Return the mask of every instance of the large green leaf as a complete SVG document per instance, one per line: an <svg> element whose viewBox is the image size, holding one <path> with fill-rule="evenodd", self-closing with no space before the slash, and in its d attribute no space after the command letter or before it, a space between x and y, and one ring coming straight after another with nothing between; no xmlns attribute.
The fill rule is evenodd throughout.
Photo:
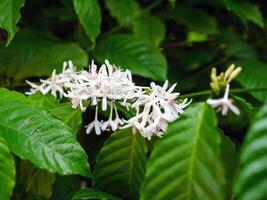
<svg viewBox="0 0 267 200"><path fill-rule="evenodd" d="M85 188L87 189L83 189L77 192L72 199L73 200L87 200L91 199L98 200L120 200L120 199L112 195L101 191L96 189L90 188Z"/></svg>
<svg viewBox="0 0 267 200"><path fill-rule="evenodd" d="M134 20L133 25L133 30L135 34L141 38L145 39L149 41L156 46L158 46L165 36L165 28L164 24L159 18L151 16L143 16Z"/></svg>
<svg viewBox="0 0 267 200"><path fill-rule="evenodd" d="M220 135L216 127L217 123L215 112L207 105L203 103L194 105L187 109L184 115L170 126L167 130L165 136L156 143L147 167L147 171L142 191L141 199L158 199L197 200L217 200L224 199L224 193L223 189L224 183L224 174L221 161L220 160Z"/></svg>
<svg viewBox="0 0 267 200"><path fill-rule="evenodd" d="M95 173L94 171L93 179L96 187L102 190L119 196L123 198L138 199L140 186L141 186L144 176L146 164L146 148L145 139L140 136L139 134L133 135L129 129L125 129L113 133L109 139L107 140L102 149L96 162Z"/></svg>
<svg viewBox="0 0 267 200"><path fill-rule="evenodd" d="M267 193L267 178L266 180L267 172L267 156L266 152L267 148L267 104L257 114L254 122L250 128L245 139L244 146L243 144L241 155L241 167L235 187L237 193L238 199L243 200L259 200L266 199Z"/></svg>
<svg viewBox="0 0 267 200"><path fill-rule="evenodd" d="M150 78L157 80L166 80L167 64L165 57L161 53L159 49L158 49L148 42L143 40L138 37L132 35L126 34L116 34L108 37L99 42L95 50L94 54L96 58L99 62L103 62L106 58L112 63L123 68L127 68L131 70L135 74Z"/></svg>
<svg viewBox="0 0 267 200"><path fill-rule="evenodd" d="M3 200L9 200L12 194L12 191L15 184L15 163L13 157L10 152L4 139L0 137L0 199ZM1 129L0 131L1 133Z"/></svg>
<svg viewBox="0 0 267 200"><path fill-rule="evenodd" d="M62 43L56 39L51 37L46 36L38 32L26 29L18 32L15 38L11 44L6 48L0 48L0 75L5 75L9 76L14 77L19 80L31 76L46 76L51 74L54 68L59 72L62 70L63 61L72 60L75 65L80 69L86 65L88 61L88 58L86 54L77 44L71 43Z"/></svg>
<svg viewBox="0 0 267 200"><path fill-rule="evenodd" d="M42 110L34 104L22 94L4 89L0 89L0 134L6 141L11 151L21 158L30 160L33 164L42 169L45 169L50 172L56 172L62 175L75 174L80 174L84 176L89 176L89 167L87 161L87 155L77 141L75 135L69 127L59 120L55 119L48 113Z"/></svg>
<svg viewBox="0 0 267 200"><path fill-rule="evenodd" d="M140 8L138 4L135 0L105 0L106 7L108 8L111 13L111 15L115 17L119 22L122 25L128 25L132 23L134 18L139 15L140 11Z"/></svg>
<svg viewBox="0 0 267 200"><path fill-rule="evenodd" d="M89 38L93 41L95 41L95 39L98 35L100 33L101 17L100 8L98 4L98 0L83 0L85 1L77 0L73 0L74 7L77 14L79 18L81 24Z"/></svg>
<svg viewBox="0 0 267 200"><path fill-rule="evenodd" d="M20 14L20 10L24 5L24 0L1 0L0 7L0 27L6 30L8 34L8 38L7 43L8 45L13 38L15 34L16 30L16 25L19 20L21 16Z"/></svg>
<svg viewBox="0 0 267 200"><path fill-rule="evenodd" d="M29 97L35 104L51 113L54 116L62 121L67 125L73 129L74 131L78 131L77 130L82 121L82 112L80 109L76 109L72 108L71 102L59 103L54 96L50 95L42 95L41 93L37 93Z"/></svg>
<svg viewBox="0 0 267 200"><path fill-rule="evenodd" d="M243 1L245 2L233 0L224 0L224 2L228 9L230 10L237 15L244 24L247 25L247 21L250 21L258 25L259 27L264 28L264 20L260 10L258 6L256 5L254 5L249 2Z"/></svg>
<svg viewBox="0 0 267 200"><path fill-rule="evenodd" d="M238 74L237 80L241 85L248 89L259 88L266 88L267 86L267 64L259 61L257 60L241 60L243 61L239 61L235 62L242 67L242 71L239 76ZM258 91L256 92L252 92L251 94L258 99L262 101L263 101L267 100L267 93L264 91Z"/></svg>

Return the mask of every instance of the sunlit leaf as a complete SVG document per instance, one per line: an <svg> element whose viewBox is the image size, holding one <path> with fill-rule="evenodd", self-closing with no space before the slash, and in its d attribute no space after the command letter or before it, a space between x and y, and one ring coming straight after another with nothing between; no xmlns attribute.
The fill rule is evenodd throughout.
<svg viewBox="0 0 267 200"><path fill-rule="evenodd" d="M83 189L77 192L72 199L73 200L87 200L91 199L98 200L118 200L120 199L112 195L101 191L96 189L90 188L85 188L87 189Z"/></svg>

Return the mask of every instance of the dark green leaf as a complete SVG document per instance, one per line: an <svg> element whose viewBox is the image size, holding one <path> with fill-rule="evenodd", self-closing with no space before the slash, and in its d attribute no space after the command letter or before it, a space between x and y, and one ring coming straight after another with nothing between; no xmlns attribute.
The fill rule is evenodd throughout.
<svg viewBox="0 0 267 200"><path fill-rule="evenodd" d="M90 38L94 43L95 39L101 31L100 29L101 21L101 17L100 8L98 4L98 0L88 0L84 1L78 0L73 0L75 10L79 18L80 22L89 38Z"/></svg>
<svg viewBox="0 0 267 200"><path fill-rule="evenodd" d="M242 149L241 158L241 167L235 187L237 193L238 199L243 200L261 200L266 198L267 194L267 182L266 178L267 174L267 156L266 152L267 148L267 105L265 105L256 116L255 120L248 132Z"/></svg>
<svg viewBox="0 0 267 200"><path fill-rule="evenodd" d="M125 69L129 69L135 74L150 78L157 80L166 80L167 64L165 57L161 54L160 50L155 47L148 42L141 39L132 35L124 34L119 34L110 36L100 41L95 50L94 55L99 62L104 62L105 59L108 59L111 63L121 67Z"/></svg>
<svg viewBox="0 0 267 200"><path fill-rule="evenodd" d="M31 100L26 98L22 94L4 89L0 89L0 135L6 140L11 151L21 158L30 160L33 164L42 169L45 169L50 172L56 172L62 175L75 174L80 174L84 176L89 176L89 167L87 161L87 155L77 141L75 135L68 126L67 126L61 121L54 118L50 114L33 104Z"/></svg>
<svg viewBox="0 0 267 200"><path fill-rule="evenodd" d="M6 30L8 34L8 38L7 43L8 45L10 43L14 36L16 31L16 25L18 22L21 16L20 14L20 10L24 5L24 0L1 0L0 7L0 28L2 28Z"/></svg>
<svg viewBox="0 0 267 200"><path fill-rule="evenodd" d="M259 61L257 60L241 60L241 61L234 62L242 67L242 71L239 76L238 74L237 80L241 85L248 89L259 88L266 88L267 86L267 64ZM258 99L262 101L263 101L267 100L267 93L264 91L260 91L258 92L252 92L251 94Z"/></svg>
<svg viewBox="0 0 267 200"><path fill-rule="evenodd" d="M118 200L120 199L112 195L101 191L96 189L90 188L85 188L87 189L83 189L76 193L72 199L75 200L87 200L91 199L98 200Z"/></svg>
<svg viewBox="0 0 267 200"><path fill-rule="evenodd" d="M201 199L209 200L224 199L224 194L223 190L224 182L224 175L221 161L220 160L220 135L217 129L217 121L215 113L208 105L203 103L201 104L191 105L191 107L186 110L185 114L168 128L165 136L156 143L148 164L145 180L142 191L142 199L159 199L186 199L190 200Z"/></svg>
<svg viewBox="0 0 267 200"><path fill-rule="evenodd" d="M13 77L20 80L26 77L33 76L46 76L51 74L54 68L59 72L62 70L62 66L64 61L72 60L75 65L80 69L86 65L88 61L87 55L77 44L71 43L65 44L47 36L45 36L38 32L34 32L30 30L22 30L17 33L16 37L10 45L6 48L0 48L0 75L5 75Z"/></svg>
<svg viewBox="0 0 267 200"><path fill-rule="evenodd" d="M108 8L112 16L114 16L118 21L121 25L126 25L126 26L132 23L133 18L134 18L139 15L140 11L140 9L138 3L134 0L105 0L106 7Z"/></svg>
<svg viewBox="0 0 267 200"><path fill-rule="evenodd" d="M149 41L156 46L158 46L165 36L165 28L164 24L161 20L156 17L150 16L142 16L144 17L140 17L134 20L133 25L133 30L135 34L141 38L145 39Z"/></svg>
<svg viewBox="0 0 267 200"><path fill-rule="evenodd" d="M145 171L146 163L146 148L145 139L138 134L133 135L130 129L125 129L113 133L109 139L107 140L102 149L96 162L95 172L93 177L96 187L102 190L121 197L123 198L138 199L139 195L139 190L143 180Z"/></svg>
<svg viewBox="0 0 267 200"><path fill-rule="evenodd" d="M9 200L11 197L13 188L15 185L15 163L13 157L10 152L6 143L3 138L0 137L0 199L3 200ZM1 135L1 131L0 129L0 133Z"/></svg>

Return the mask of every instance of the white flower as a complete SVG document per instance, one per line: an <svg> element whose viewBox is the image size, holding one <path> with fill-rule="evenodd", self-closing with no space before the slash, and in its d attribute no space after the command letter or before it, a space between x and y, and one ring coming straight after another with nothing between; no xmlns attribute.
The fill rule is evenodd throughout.
<svg viewBox="0 0 267 200"><path fill-rule="evenodd" d="M90 125L85 126L86 130L86 133L89 134L92 130L94 128L96 134L99 135L101 134L101 122L98 121L98 106L96 106L95 113L95 117L94 121L89 124Z"/></svg>
<svg viewBox="0 0 267 200"><path fill-rule="evenodd" d="M225 93L223 97L224 98L216 99L208 99L207 102L210 105L214 108L217 108L217 111L221 111L222 115L227 115L229 109L230 110L234 113L234 114L239 115L240 113L239 109L234 105L233 104L231 99L229 99L229 94L230 86L228 83L226 86Z"/></svg>

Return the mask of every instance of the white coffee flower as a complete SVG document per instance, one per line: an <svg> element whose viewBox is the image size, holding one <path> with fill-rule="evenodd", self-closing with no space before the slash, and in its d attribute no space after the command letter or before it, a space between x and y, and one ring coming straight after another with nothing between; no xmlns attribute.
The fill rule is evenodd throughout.
<svg viewBox="0 0 267 200"><path fill-rule="evenodd" d="M230 86L228 83L226 86L225 92L223 98L217 99L208 99L207 102L210 105L214 108L217 108L217 111L222 113L223 116L227 115L228 111L231 110L234 114L239 115L240 113L239 109L234 105L233 104L231 99L229 99L229 96Z"/></svg>

